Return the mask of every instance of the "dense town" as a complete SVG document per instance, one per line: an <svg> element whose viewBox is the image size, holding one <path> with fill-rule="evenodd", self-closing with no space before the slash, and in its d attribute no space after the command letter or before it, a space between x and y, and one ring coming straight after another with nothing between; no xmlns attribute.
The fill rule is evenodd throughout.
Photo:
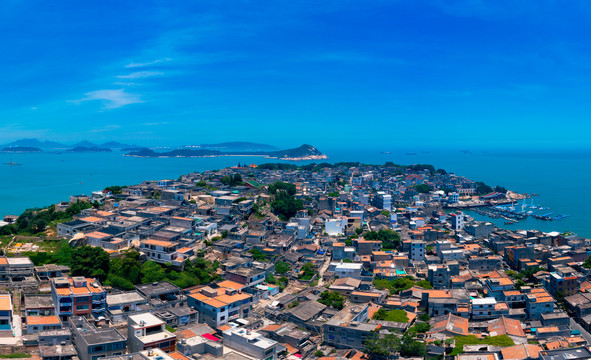
<svg viewBox="0 0 591 360"><path fill-rule="evenodd" d="M513 231L473 219L462 209L482 205L505 204L526 197L498 186L494 188L428 165L401 166L390 163L381 166L344 163L298 166L286 164L245 165L127 186L114 186L86 195L78 195L45 209L29 210L19 217L7 216L0 232L4 253L0 262L0 353L0 357L57 360L108 358L114 360L261 359L323 359L443 359L476 360L590 359L591 323L590 240L575 235L529 229Z"/></svg>

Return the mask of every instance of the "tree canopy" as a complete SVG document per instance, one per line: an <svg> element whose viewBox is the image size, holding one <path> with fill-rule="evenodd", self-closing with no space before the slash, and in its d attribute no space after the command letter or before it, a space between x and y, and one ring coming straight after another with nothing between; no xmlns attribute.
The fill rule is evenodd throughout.
<svg viewBox="0 0 591 360"><path fill-rule="evenodd" d="M382 229L377 232L375 231L370 231L364 234L363 236L365 240L376 240L381 241L383 250L393 250L397 249L400 243L400 236L396 231L388 229Z"/></svg>

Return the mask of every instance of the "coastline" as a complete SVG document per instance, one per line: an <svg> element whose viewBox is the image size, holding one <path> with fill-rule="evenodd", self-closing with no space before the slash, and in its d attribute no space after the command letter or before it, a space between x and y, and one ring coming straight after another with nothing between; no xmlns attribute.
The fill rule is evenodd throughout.
<svg viewBox="0 0 591 360"><path fill-rule="evenodd" d="M262 158L279 160L288 161L299 161L320 160L329 159L329 157L325 155L313 155L301 157L274 157L267 155L234 154L212 155L179 156L142 156L136 155L122 154L121 156L137 158L206 158L229 157L262 157Z"/></svg>

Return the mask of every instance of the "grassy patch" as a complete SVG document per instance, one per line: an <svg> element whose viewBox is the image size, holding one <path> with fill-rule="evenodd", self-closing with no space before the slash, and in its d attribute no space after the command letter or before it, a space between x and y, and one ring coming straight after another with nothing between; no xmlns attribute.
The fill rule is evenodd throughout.
<svg viewBox="0 0 591 360"><path fill-rule="evenodd" d="M373 319L378 320L407 323L409 320L407 316L406 311L398 309L387 311L384 309L380 309L373 315Z"/></svg>
<svg viewBox="0 0 591 360"><path fill-rule="evenodd" d="M453 350L450 354L450 356L455 356L459 354L463 353L463 345L478 345L483 344L504 347L512 346L515 345L514 341L508 335L504 335L488 337L481 339L473 335L467 336L458 336L453 338L455 341L455 346Z"/></svg>
<svg viewBox="0 0 591 360"><path fill-rule="evenodd" d="M24 353L16 352L18 353L4 354L0 354L0 358L9 359L27 358L31 358L32 356L32 355L28 353Z"/></svg>

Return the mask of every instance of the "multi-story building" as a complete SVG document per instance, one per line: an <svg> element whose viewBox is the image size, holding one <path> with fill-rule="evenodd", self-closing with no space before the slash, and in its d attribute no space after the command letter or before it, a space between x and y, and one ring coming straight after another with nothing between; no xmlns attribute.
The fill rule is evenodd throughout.
<svg viewBox="0 0 591 360"><path fill-rule="evenodd" d="M67 278L64 277L51 279L51 292L55 308L55 312L64 322L70 316L87 316L92 314L98 316L104 316L106 309L106 290L94 279L88 279L84 277L73 277Z"/></svg>
<svg viewBox="0 0 591 360"><path fill-rule="evenodd" d="M336 277L340 278L351 277L357 279L361 279L361 272L364 264L358 263L350 263L336 262L332 262L329 266L328 271L333 272Z"/></svg>
<svg viewBox="0 0 591 360"><path fill-rule="evenodd" d="M252 287L262 283L265 279L266 275L265 271L259 269L251 268L237 268L226 272L225 278L230 281L239 283L244 285L248 287Z"/></svg>
<svg viewBox="0 0 591 360"><path fill-rule="evenodd" d="M441 289L450 288L450 272L449 268L445 265L428 265L428 280L432 285L434 289Z"/></svg>
<svg viewBox="0 0 591 360"><path fill-rule="evenodd" d="M578 279L575 270L567 266L560 266L555 268L556 271L550 273L544 282L544 286L553 297L564 297L576 294L579 288Z"/></svg>
<svg viewBox="0 0 591 360"><path fill-rule="evenodd" d="M471 256L468 260L468 266L470 270L489 271L499 269L501 268L502 260L501 256Z"/></svg>
<svg viewBox="0 0 591 360"><path fill-rule="evenodd" d="M463 230L465 226L465 216L463 212L457 211L457 212L450 214L450 218L453 230Z"/></svg>
<svg viewBox="0 0 591 360"><path fill-rule="evenodd" d="M145 254L148 259L161 264L171 263L173 266L182 267L184 263L188 258L188 255L180 249L178 242L150 239L148 239L141 242L140 247L141 251Z"/></svg>
<svg viewBox="0 0 591 360"><path fill-rule="evenodd" d="M392 209L392 195L388 194L387 193L381 191L377 193L376 200L376 206L377 208L389 211Z"/></svg>
<svg viewBox="0 0 591 360"><path fill-rule="evenodd" d="M472 320L487 320L509 315L509 310L508 305L502 302L497 302L496 298L490 297L485 298L480 298L472 299Z"/></svg>
<svg viewBox="0 0 591 360"><path fill-rule="evenodd" d="M133 315L128 317L128 337L127 339L129 352L132 353L154 348L158 348L166 352L170 352L175 350L176 342L176 336L172 333L165 329L166 323L151 313Z"/></svg>
<svg viewBox="0 0 591 360"><path fill-rule="evenodd" d="M367 323L369 304L364 305L350 305L346 307L322 325L323 329L323 339L325 343L338 348L352 348L361 350L365 349L365 343L375 330L379 329L380 325Z"/></svg>
<svg viewBox="0 0 591 360"><path fill-rule="evenodd" d="M223 339L224 345L241 353L243 353L257 359L266 360L276 360L279 343L266 337L261 333L242 328L236 328L223 331Z"/></svg>
<svg viewBox="0 0 591 360"><path fill-rule="evenodd" d="M534 247L532 246L515 245L511 246L505 247L504 252L504 260L510 267L514 269L518 269L519 265L519 259L535 259L534 252Z"/></svg>
<svg viewBox="0 0 591 360"><path fill-rule="evenodd" d="M0 294L0 337L8 337L12 336L13 326L13 308L10 294Z"/></svg>
<svg viewBox="0 0 591 360"><path fill-rule="evenodd" d="M555 300L545 289L541 288L537 288L535 289L531 289L529 293L527 293L526 298L526 311L530 319L540 319L541 315L545 313L550 313L554 311Z"/></svg>
<svg viewBox="0 0 591 360"><path fill-rule="evenodd" d="M194 307L199 313L200 322L205 323L215 328L225 324L234 319L247 317L250 313L252 305L253 299L251 295L241 292L245 285L229 281L222 281L222 282L201 288L193 291L188 297L188 305Z"/></svg>
<svg viewBox="0 0 591 360"><path fill-rule="evenodd" d="M32 279L35 285L34 272L34 265L28 257L0 257L0 284L4 284L14 286L14 285L22 282L27 279Z"/></svg>
<svg viewBox="0 0 591 360"><path fill-rule="evenodd" d="M426 246L424 241L420 240L412 240L410 245L409 258L411 261L416 262L423 261L425 260L425 256Z"/></svg>
<svg viewBox="0 0 591 360"><path fill-rule="evenodd" d="M127 342L124 336L115 328L110 327L104 328L98 328L93 325L84 317L75 316L69 318L68 322L74 344L77 350L80 360L96 360L100 358L122 355L126 353Z"/></svg>

